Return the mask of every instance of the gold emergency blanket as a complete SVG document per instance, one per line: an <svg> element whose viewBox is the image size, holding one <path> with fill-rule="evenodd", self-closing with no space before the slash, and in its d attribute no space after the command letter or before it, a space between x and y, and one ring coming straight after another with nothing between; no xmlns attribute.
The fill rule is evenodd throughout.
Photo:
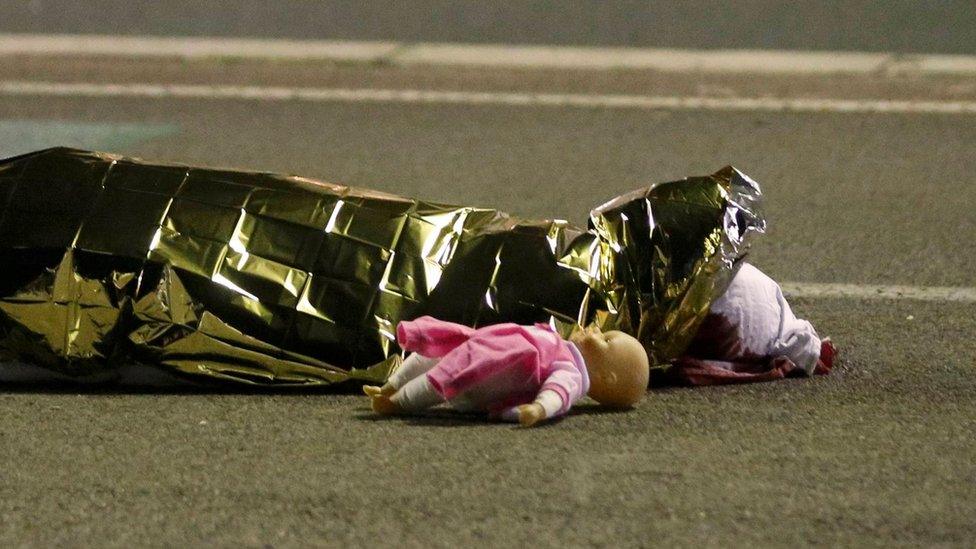
<svg viewBox="0 0 976 549"><path fill-rule="evenodd" d="M381 382L400 358L394 330L399 321L426 315L474 326L503 322L549 322L565 335L589 323L631 333L644 343L653 364L664 365L685 349L714 298L724 291L753 234L763 232L759 185L730 166L712 175L654 185L613 199L591 212L587 231L559 220L527 221L491 209L440 204L290 176L154 164L107 154L56 148L0 161L0 360L28 362L79 378L107 378L123 364L146 363L192 379L221 379L263 385L321 385L353 380Z"/></svg>

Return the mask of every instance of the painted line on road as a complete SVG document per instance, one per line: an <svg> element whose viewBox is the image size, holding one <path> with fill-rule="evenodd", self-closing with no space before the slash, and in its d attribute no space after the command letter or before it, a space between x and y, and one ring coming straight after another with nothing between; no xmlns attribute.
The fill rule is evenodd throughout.
<svg viewBox="0 0 976 549"><path fill-rule="evenodd" d="M786 297L815 298L829 298L883 300L909 300L934 302L976 303L976 288L958 287L927 287L896 285L866 285L835 283L795 283L787 282L780 285Z"/></svg>
<svg viewBox="0 0 976 549"><path fill-rule="evenodd" d="M976 101L916 101L792 98L727 98L684 96L595 95L579 94L523 93L394 89L369 89L237 86L220 85L67 83L34 81L0 81L0 95L21 96L204 99L231 99L265 101L345 102L358 103L402 103L592 108L610 109L747 111L895 114L899 113L976 115Z"/></svg>
<svg viewBox="0 0 976 549"><path fill-rule="evenodd" d="M166 57L189 58L217 58L306 60L378 62L387 58L403 45L393 42L218 38L105 35L39 34L0 34L0 55L32 55L141 57L157 58Z"/></svg>
<svg viewBox="0 0 976 549"><path fill-rule="evenodd" d="M477 66L538 69L620 69L694 72L773 74L826 74L830 73L907 75L943 74L954 75L976 75L976 56L925 54L911 55L888 53L767 50L701 50L485 44L407 43L402 42L266 39L214 37L181 37L51 34L0 34L0 55L42 55L142 57L277 59L380 63L404 65Z"/></svg>

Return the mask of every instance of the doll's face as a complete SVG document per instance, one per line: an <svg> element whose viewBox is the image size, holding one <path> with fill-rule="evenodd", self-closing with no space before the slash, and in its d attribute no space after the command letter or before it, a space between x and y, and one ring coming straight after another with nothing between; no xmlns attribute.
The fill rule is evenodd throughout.
<svg viewBox="0 0 976 549"><path fill-rule="evenodd" d="M631 407L641 400L647 389L649 373L649 365L646 352L638 340L622 332L616 331L602 332L596 328L583 331L573 339L585 361L590 380L589 396L604 405L619 407Z"/></svg>

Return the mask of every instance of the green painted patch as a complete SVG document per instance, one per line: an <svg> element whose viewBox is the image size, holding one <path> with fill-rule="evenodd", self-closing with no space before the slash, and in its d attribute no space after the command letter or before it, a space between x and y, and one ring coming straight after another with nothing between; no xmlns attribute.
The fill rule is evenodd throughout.
<svg viewBox="0 0 976 549"><path fill-rule="evenodd" d="M93 123L58 120L28 120L0 120L0 158L7 157L55 146L66 146L94 150L113 151L153 139L175 134L179 132L179 126L170 124L114 123Z"/></svg>

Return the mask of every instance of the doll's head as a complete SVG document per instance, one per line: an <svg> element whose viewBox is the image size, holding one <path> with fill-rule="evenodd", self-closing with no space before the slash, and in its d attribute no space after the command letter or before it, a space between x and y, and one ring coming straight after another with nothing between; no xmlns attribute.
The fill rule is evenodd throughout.
<svg viewBox="0 0 976 549"><path fill-rule="evenodd" d="M598 328L589 328L572 338L584 359L590 380L589 396L601 404L616 407L629 407L637 404L646 392L649 379L649 360L641 343L633 337L618 331L601 332Z"/></svg>

